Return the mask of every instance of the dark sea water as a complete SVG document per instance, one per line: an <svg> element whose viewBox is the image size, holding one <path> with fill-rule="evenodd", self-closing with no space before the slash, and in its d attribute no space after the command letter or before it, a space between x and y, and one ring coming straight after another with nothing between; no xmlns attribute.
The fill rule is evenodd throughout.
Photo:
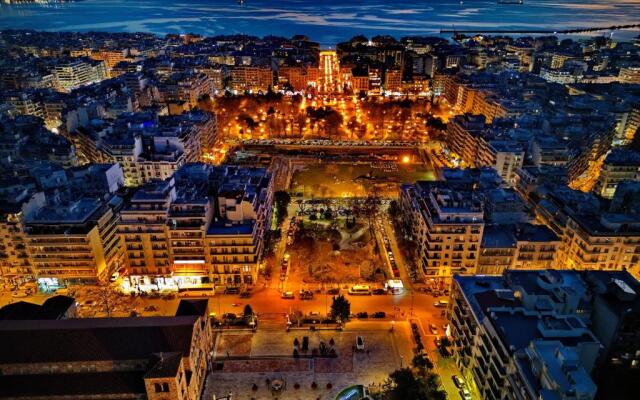
<svg viewBox="0 0 640 400"><path fill-rule="evenodd" d="M160 34L171 33L198 33L206 35L244 33L262 36L269 34L288 36L303 34L324 44L332 44L361 33L366 35L387 34L394 36L438 34L441 28L472 29L545 29L556 30L592 26L609 26L613 24L628 24L640 22L640 0L525 0L525 5L499 5L496 0L410 0L246 0L242 6L235 0L87 0L72 3L49 5L32 4L12 5L0 4L0 29L13 28L26 28L44 30L99 31L146 31ZM640 32L624 31L613 34L627 39L636 36Z"/></svg>

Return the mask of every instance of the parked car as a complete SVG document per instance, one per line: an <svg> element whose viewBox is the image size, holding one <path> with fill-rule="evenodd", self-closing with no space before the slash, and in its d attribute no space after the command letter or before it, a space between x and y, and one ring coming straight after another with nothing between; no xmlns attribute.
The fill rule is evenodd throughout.
<svg viewBox="0 0 640 400"><path fill-rule="evenodd" d="M454 383L457 388L461 389L465 386L465 382L463 378L457 375L453 375L452 378L453 383Z"/></svg>
<svg viewBox="0 0 640 400"><path fill-rule="evenodd" d="M449 303L448 300L438 300L440 301L436 301L434 304L435 307L440 307L445 308L447 307Z"/></svg>
<svg viewBox="0 0 640 400"><path fill-rule="evenodd" d="M429 326L430 332L434 335L438 335L438 330L435 324L431 323Z"/></svg>
<svg viewBox="0 0 640 400"><path fill-rule="evenodd" d="M471 394L467 388L462 388L460 391L460 395L463 400L472 400Z"/></svg>
<svg viewBox="0 0 640 400"><path fill-rule="evenodd" d="M386 313L382 311L380 311L372 314L372 318L384 318L386 317Z"/></svg>
<svg viewBox="0 0 640 400"><path fill-rule="evenodd" d="M359 350L364 350L365 347L364 342L364 338L361 336L357 336L356 341L356 349Z"/></svg>
<svg viewBox="0 0 640 400"><path fill-rule="evenodd" d="M238 294L240 292L239 288L233 287L228 287L230 288L225 288L224 293L225 294Z"/></svg>
<svg viewBox="0 0 640 400"><path fill-rule="evenodd" d="M312 292L309 290L300 290L299 297L302 300L311 300L313 297L313 292Z"/></svg>
<svg viewBox="0 0 640 400"><path fill-rule="evenodd" d="M356 315L357 318L365 319L368 318L368 313L366 312L358 312Z"/></svg>
<svg viewBox="0 0 640 400"><path fill-rule="evenodd" d="M294 293L291 291L285 291L287 292L283 292L281 296L284 299L294 299L295 297Z"/></svg>
<svg viewBox="0 0 640 400"><path fill-rule="evenodd" d="M386 290L385 290L381 288L377 288L372 291L373 295L385 295L387 293Z"/></svg>
<svg viewBox="0 0 640 400"><path fill-rule="evenodd" d="M332 295L338 295L340 293L340 289L338 288L331 288L327 290L327 294Z"/></svg>
<svg viewBox="0 0 640 400"><path fill-rule="evenodd" d="M240 298L247 298L251 297L251 292L249 291L244 291L240 293Z"/></svg>

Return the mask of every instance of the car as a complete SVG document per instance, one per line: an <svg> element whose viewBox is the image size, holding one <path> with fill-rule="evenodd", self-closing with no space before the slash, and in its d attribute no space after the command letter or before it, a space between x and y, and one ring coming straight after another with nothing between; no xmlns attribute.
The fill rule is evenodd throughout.
<svg viewBox="0 0 640 400"><path fill-rule="evenodd" d="M384 318L386 317L386 313L382 311L380 311L372 314L372 318Z"/></svg>
<svg viewBox="0 0 640 400"><path fill-rule="evenodd" d="M356 341L356 349L359 350L364 350L365 346L364 342L364 338L361 336L357 336Z"/></svg>
<svg viewBox="0 0 640 400"><path fill-rule="evenodd" d="M368 314L365 310L365 312L359 312L356 314L357 318L364 319L368 318Z"/></svg>
<svg viewBox="0 0 640 400"><path fill-rule="evenodd" d="M463 378L457 375L453 375L452 378L452 380L456 387L460 389L464 388L465 384L465 382Z"/></svg>
<svg viewBox="0 0 640 400"><path fill-rule="evenodd" d="M442 339L440 337L436 337L434 341L434 342L436 346L436 347L440 347L442 343Z"/></svg>
<svg viewBox="0 0 640 400"><path fill-rule="evenodd" d="M336 295L340 293L340 289L338 288L331 288L327 290L327 294L332 295Z"/></svg>
<svg viewBox="0 0 640 400"><path fill-rule="evenodd" d="M438 330L435 324L431 323L430 325L429 323L429 328L431 333L435 335L439 334L438 333Z"/></svg>
<svg viewBox="0 0 640 400"><path fill-rule="evenodd" d="M372 292L373 295L385 295L387 293L386 290L385 290L381 288L376 288L378 289L374 289Z"/></svg>
<svg viewBox="0 0 640 400"><path fill-rule="evenodd" d="M460 395L463 400L472 400L471 394L467 388L462 388L460 391Z"/></svg>
<svg viewBox="0 0 640 400"><path fill-rule="evenodd" d="M313 292L312 292L308 290L300 290L299 297L302 300L309 300L313 299Z"/></svg>
<svg viewBox="0 0 640 400"><path fill-rule="evenodd" d="M241 298L247 298L251 297L251 292L249 291L242 291L239 296Z"/></svg>
<svg viewBox="0 0 640 400"><path fill-rule="evenodd" d="M449 303L448 300L439 300L434 303L434 306L437 307L445 308L447 307Z"/></svg>
<svg viewBox="0 0 640 400"><path fill-rule="evenodd" d="M283 300L284 299L294 299L295 297L294 293L291 291L285 291L287 292L283 292L281 296Z"/></svg>
<svg viewBox="0 0 640 400"><path fill-rule="evenodd" d="M224 293L225 294L239 294L240 290L238 288L234 287L228 287L230 288L225 288Z"/></svg>

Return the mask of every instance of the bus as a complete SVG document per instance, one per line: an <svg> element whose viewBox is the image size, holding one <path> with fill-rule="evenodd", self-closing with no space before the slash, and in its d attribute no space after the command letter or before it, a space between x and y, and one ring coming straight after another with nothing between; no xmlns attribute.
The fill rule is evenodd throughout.
<svg viewBox="0 0 640 400"><path fill-rule="evenodd" d="M353 285L349 290L349 294L352 295L371 295L372 293L370 287L367 285Z"/></svg>

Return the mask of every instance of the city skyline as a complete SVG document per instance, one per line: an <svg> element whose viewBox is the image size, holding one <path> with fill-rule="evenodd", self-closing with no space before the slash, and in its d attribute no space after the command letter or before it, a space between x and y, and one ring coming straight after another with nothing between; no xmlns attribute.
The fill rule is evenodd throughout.
<svg viewBox="0 0 640 400"><path fill-rule="evenodd" d="M16 1L0 6L0 399L55 399L208 400L212 399L437 400L635 399L634 382L640 379L640 147L640 36L632 16L637 2L596 3L532 1L440 1L428 7L381 1L348 4L278 1L266 7L261 1L167 3L142 0L120 15L124 3ZM441 17L445 31L426 35L415 22L432 14ZM45 11L56 17L34 29L22 29L29 14L36 25ZM283 21L292 22L274 35L263 33ZM495 24L505 14L516 24ZM539 21L521 22L535 12ZM558 25L569 12L575 18Z"/></svg>

